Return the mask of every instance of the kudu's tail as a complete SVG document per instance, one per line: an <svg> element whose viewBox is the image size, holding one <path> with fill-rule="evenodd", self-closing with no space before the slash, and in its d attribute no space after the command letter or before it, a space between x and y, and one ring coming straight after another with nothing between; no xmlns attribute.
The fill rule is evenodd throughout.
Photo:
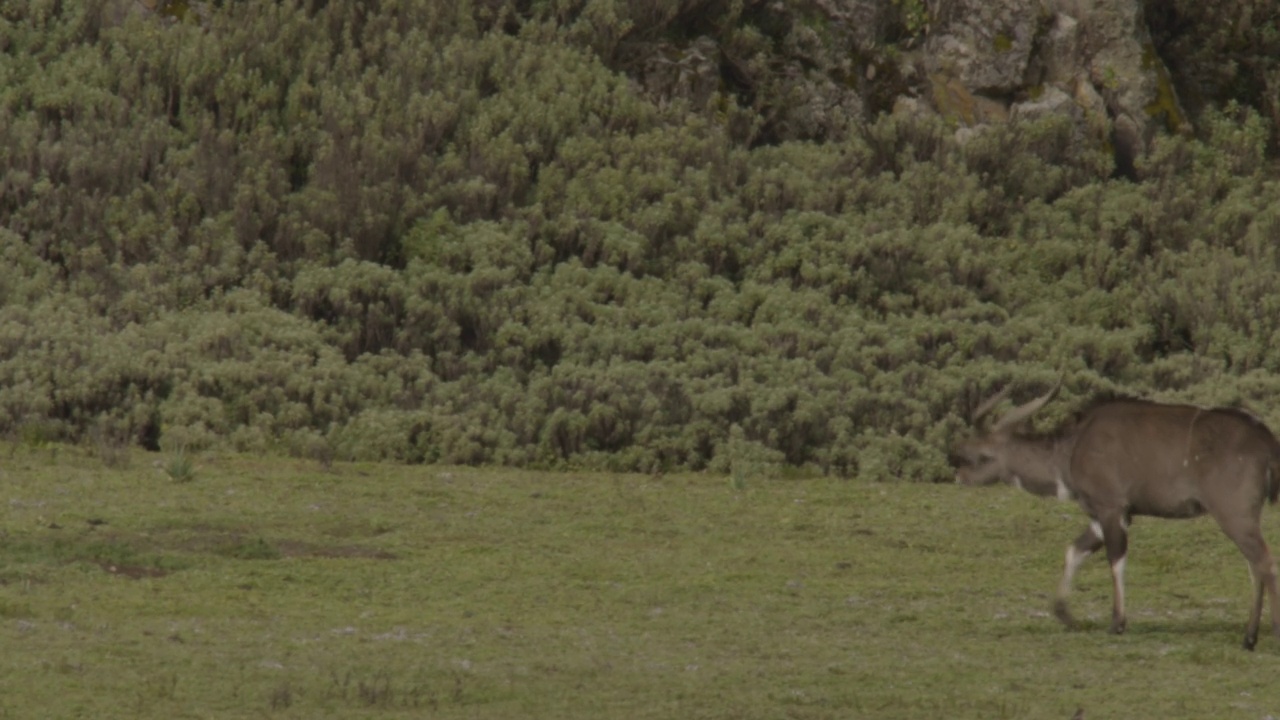
<svg viewBox="0 0 1280 720"><path fill-rule="evenodd" d="M1267 469L1266 480L1266 496L1270 503L1274 505L1280 497L1280 442L1272 436L1271 449L1271 454Z"/></svg>
<svg viewBox="0 0 1280 720"><path fill-rule="evenodd" d="M1264 488L1265 496L1270 503L1274 505L1280 498L1280 442L1258 415L1247 409L1241 408L1247 417L1258 427L1263 431L1270 451L1264 482Z"/></svg>
<svg viewBox="0 0 1280 720"><path fill-rule="evenodd" d="M1266 491L1269 502L1274 505L1280 497L1280 458L1273 454L1272 459L1268 467L1267 474L1267 484Z"/></svg>

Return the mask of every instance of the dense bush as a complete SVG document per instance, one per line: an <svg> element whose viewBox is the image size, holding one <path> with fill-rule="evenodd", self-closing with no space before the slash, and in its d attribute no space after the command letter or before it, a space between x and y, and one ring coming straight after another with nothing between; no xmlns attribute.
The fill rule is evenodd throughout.
<svg viewBox="0 0 1280 720"><path fill-rule="evenodd" d="M1215 3L1205 3L1194 0L1143 0L1144 10L1156 46L1169 65L1180 97L1196 113L1204 107L1221 107L1233 101L1248 105L1270 119L1272 142L1280 142L1280 6L1270 0L1231 0Z"/></svg>
<svg viewBox="0 0 1280 720"><path fill-rule="evenodd" d="M1280 302L1274 294L1280 214L1265 152L1271 126L1255 109L1232 105L1206 114L1201 138L1163 138L1132 180L1114 180L1106 157L1079 147L1066 123L1052 119L985 131L960 143L943 123L883 116L858 128L787 135L781 103L726 92L707 104L650 92L628 77L614 37L589 33L591 22L632 42L658 37L689 4L654 3L649 16L609 16L612 3L503 3L225 3L173 18L118 11L118 2L83 3L41 3L3 15L6 52L0 56L0 256L0 433L42 439L111 438L152 448L224 447L313 457L657 471L680 468L775 474L783 464L872 479L943 479L946 449L982 397L1007 382L1035 390L1065 375L1068 400L1105 389L1206 402L1246 402L1266 417L1280 395ZM724 9L720 33L761 15ZM647 22L650 34L617 29Z"/></svg>

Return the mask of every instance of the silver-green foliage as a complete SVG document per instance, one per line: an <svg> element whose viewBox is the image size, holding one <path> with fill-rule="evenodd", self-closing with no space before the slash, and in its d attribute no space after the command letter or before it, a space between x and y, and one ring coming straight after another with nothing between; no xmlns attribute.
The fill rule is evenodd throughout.
<svg viewBox="0 0 1280 720"><path fill-rule="evenodd" d="M1208 402L1247 401L1264 415L1280 393L1275 286L1280 209L1265 158L1269 124L1254 111L1233 107L1205 116L1202 138L1161 138L1132 181L1110 179L1108 158L1055 119L991 130L959 143L945 124L883 117L838 140L745 145L713 110L649 98L580 43L581 24L491 19L426 1L404 3L403 14L290 4L231 4L175 25L135 15L117 25L70 11L29 17L0 61L0 143L5 147L0 239L0 432L39 427L48 440L109 436L148 446L278 451L311 457L643 470L794 466L875 479L943 480L946 452L971 407L998 384L1069 381L1058 418L1081 396L1107 389Z"/></svg>

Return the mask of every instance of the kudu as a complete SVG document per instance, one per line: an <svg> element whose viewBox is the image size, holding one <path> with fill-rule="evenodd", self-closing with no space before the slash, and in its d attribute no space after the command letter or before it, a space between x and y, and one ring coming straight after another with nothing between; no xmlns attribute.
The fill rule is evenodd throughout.
<svg viewBox="0 0 1280 720"><path fill-rule="evenodd" d="M1065 566L1053 607L1055 616L1069 628L1074 624L1066 602L1074 574L1087 557L1105 545L1114 587L1111 633L1122 633L1126 628L1124 581L1129 522L1136 515L1170 518L1192 518L1208 513L1247 558L1254 585L1254 601L1242 645L1251 651L1256 644L1265 591L1269 595L1273 634L1280 640L1280 601L1277 597L1277 569L1259 527L1264 499L1274 504L1280 491L1280 443L1262 422L1244 410L1167 404L1129 399L1097 401L1048 435L1030 433L1026 422L1057 394L1058 385L1046 394L1010 411L983 433L958 445L953 452L957 483L982 486L1004 481L1037 495L1077 501L1091 522L1066 550ZM1006 396L1004 391L980 405L972 416L975 424Z"/></svg>

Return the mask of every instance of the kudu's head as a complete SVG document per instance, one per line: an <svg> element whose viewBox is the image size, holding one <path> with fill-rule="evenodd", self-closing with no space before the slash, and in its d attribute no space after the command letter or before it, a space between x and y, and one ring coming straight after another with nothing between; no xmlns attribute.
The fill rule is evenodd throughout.
<svg viewBox="0 0 1280 720"><path fill-rule="evenodd" d="M951 451L951 462L956 468L956 482L965 485L989 485L998 482L1011 482L1014 475L1008 464L1013 450L1016 434L1030 418L1053 398L1061 386L1060 381L1046 394L1011 410L984 431L981 422L1008 394L1007 387L979 405L970 418L977 431L977 435L961 442Z"/></svg>

